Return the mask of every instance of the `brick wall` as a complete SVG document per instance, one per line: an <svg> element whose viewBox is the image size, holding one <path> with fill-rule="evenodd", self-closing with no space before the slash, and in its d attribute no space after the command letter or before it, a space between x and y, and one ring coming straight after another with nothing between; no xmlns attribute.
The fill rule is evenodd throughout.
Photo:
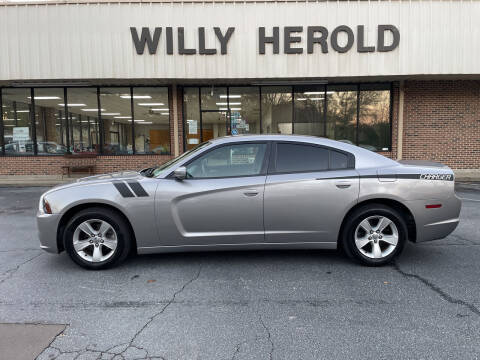
<svg viewBox="0 0 480 360"><path fill-rule="evenodd" d="M86 165L95 165L95 172L100 174L125 170L138 170L163 163L173 158L167 155L136 155L134 156L99 156L95 158L85 158L73 159L60 156L39 156L35 157L31 156L12 156L0 157L0 176L19 175L58 175L62 174L62 167L73 162L75 166Z"/></svg>
<svg viewBox="0 0 480 360"><path fill-rule="evenodd" d="M403 159L426 160L439 161L455 169L480 169L480 81L405 81Z"/></svg>
<svg viewBox="0 0 480 360"><path fill-rule="evenodd" d="M179 152L180 154L184 152L185 151L184 147L183 130L183 87L179 86L177 88L177 103L178 125L178 132Z"/></svg>

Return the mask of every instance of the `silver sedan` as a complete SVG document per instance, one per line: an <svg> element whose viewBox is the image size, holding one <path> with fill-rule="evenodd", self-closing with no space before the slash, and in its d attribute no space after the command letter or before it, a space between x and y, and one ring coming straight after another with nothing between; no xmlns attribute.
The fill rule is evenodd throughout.
<svg viewBox="0 0 480 360"><path fill-rule="evenodd" d="M452 232L458 224L461 204L454 191L454 175L451 169L441 164L429 162L398 162L362 148L341 142L315 137L279 135L255 135L226 137L208 141L161 166L142 170L94 176L53 188L41 196L37 218L41 248L52 253L67 252L74 262L88 269L102 269L118 264L133 252L138 254L209 250L302 249L331 249L342 248L347 255L365 265L384 265L399 255L407 240L419 242L443 238Z"/></svg>

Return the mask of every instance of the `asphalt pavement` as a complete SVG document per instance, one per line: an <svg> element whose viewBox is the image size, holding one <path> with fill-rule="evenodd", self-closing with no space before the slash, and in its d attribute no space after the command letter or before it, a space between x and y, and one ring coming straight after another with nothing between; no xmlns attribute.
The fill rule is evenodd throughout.
<svg viewBox="0 0 480 360"><path fill-rule="evenodd" d="M96 272L80 269L65 254L51 255L39 250L34 217L39 196L47 188L0 188L0 323L40 326L57 325L64 330L60 334L44 332L44 336L12 336L11 345L1 342L0 359L10 359L15 346L35 346L40 359L206 359L289 359L479 359L480 352L480 184L463 184L457 187L457 194L463 201L460 226L446 239L420 244L409 243L395 264L379 268L362 267L334 251L280 251L193 253L138 256L111 270ZM7 324L0 330L9 332Z"/></svg>

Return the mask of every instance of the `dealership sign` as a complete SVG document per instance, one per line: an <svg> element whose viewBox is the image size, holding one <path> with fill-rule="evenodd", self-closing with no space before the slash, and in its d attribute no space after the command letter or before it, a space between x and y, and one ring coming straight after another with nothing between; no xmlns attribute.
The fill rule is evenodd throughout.
<svg viewBox="0 0 480 360"><path fill-rule="evenodd" d="M359 25L354 29L345 25L341 25L334 28L331 32L324 26L297 26L273 27L269 29L258 27L258 54L270 53L275 54L280 54L280 46L282 42L283 54L300 54L305 53L312 54L316 52L327 53L334 51L340 53L344 53L356 48L357 53L386 52L392 51L398 47L400 40L400 33L397 27L393 25L377 25L377 38L375 43L367 43L365 39L365 25ZM228 52L228 47L236 27L229 27L226 31L216 26L209 30L204 27L198 27L197 38L198 47L188 49L185 44L185 27L156 27L152 29L144 26L139 33L136 27L131 27L130 31L135 49L138 55L144 54L146 47L151 55L156 54L159 49L159 44L162 37L164 46L162 50L168 55L174 55L174 39L177 44L177 51L179 55L214 55L219 53L225 56ZM206 31L212 31L219 43L220 47L206 48ZM391 34L391 39L387 43L386 36L387 32ZM306 38L306 47L300 45Z"/></svg>

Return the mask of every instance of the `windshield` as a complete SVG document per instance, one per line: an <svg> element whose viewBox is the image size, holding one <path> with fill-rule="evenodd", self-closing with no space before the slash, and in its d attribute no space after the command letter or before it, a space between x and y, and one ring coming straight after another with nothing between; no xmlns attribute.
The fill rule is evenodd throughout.
<svg viewBox="0 0 480 360"><path fill-rule="evenodd" d="M211 143L207 141L202 143L198 145L192 149L173 159L157 167L151 172L151 177L155 177L161 173L161 172L170 167L174 165L182 160L186 157L194 153L199 151L201 149L210 144Z"/></svg>

